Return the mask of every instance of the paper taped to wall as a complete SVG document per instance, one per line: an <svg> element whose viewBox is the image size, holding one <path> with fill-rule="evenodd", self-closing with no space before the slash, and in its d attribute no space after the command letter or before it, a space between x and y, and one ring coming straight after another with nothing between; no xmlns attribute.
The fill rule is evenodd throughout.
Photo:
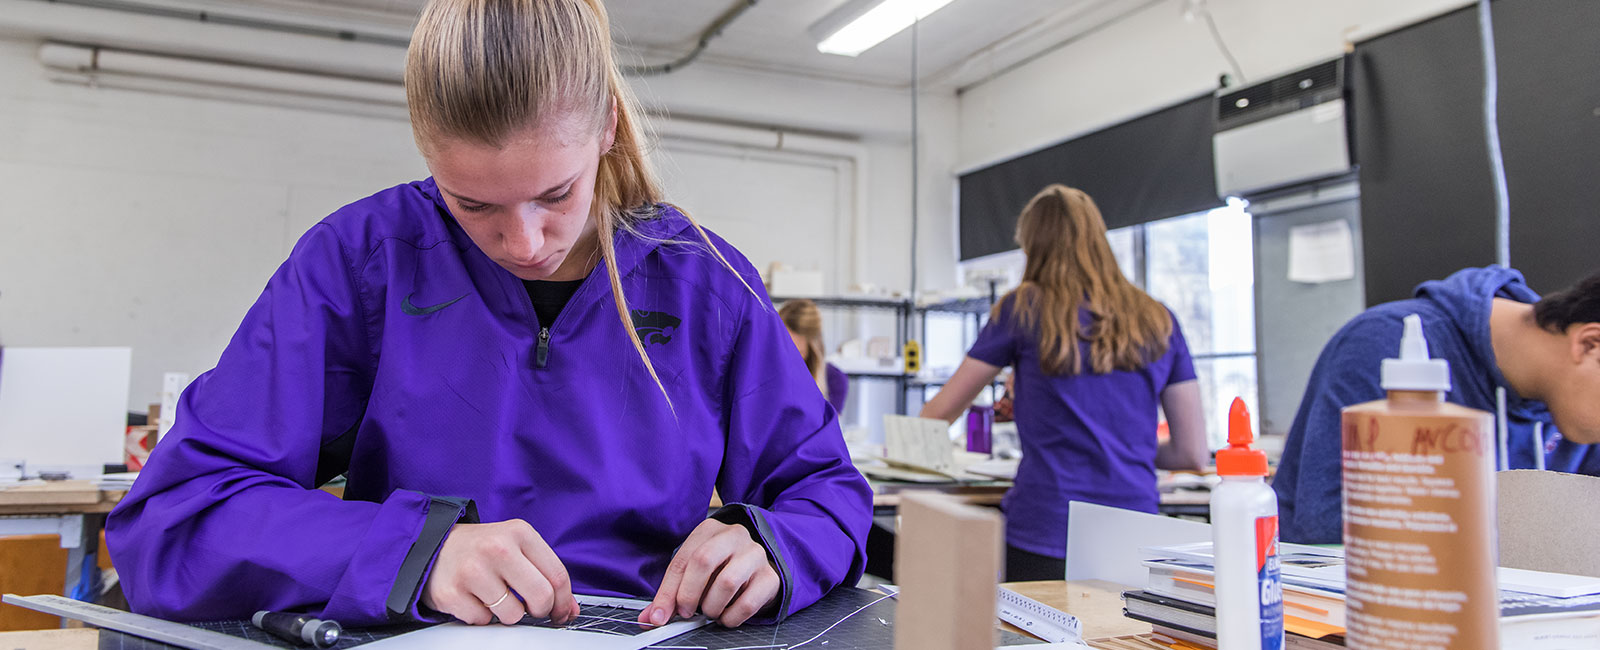
<svg viewBox="0 0 1600 650"><path fill-rule="evenodd" d="M1349 223L1343 220L1334 220L1321 223L1292 227L1289 232L1288 279L1295 282L1322 283L1351 279L1355 278L1353 239Z"/></svg>

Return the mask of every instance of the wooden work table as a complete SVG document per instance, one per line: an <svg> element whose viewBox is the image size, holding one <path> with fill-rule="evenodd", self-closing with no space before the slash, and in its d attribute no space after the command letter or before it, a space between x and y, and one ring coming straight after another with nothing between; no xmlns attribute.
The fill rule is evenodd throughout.
<svg viewBox="0 0 1600 650"><path fill-rule="evenodd" d="M50 592L71 594L76 590L92 591L99 583L98 562L87 562L100 546L101 531L106 515L126 493L122 491L102 490L89 481L63 481L14 483L0 486L0 537L25 538L12 536L57 536L60 549L67 550L64 571L52 568L48 571L62 571L62 579L59 583L44 575L15 575L11 586L29 585L35 587L51 584ZM23 621L7 620L2 624L8 627L30 624Z"/></svg>
<svg viewBox="0 0 1600 650"><path fill-rule="evenodd" d="M96 650L99 646L100 630L85 628L45 630L8 632L0 632L0 648L7 650Z"/></svg>
<svg viewBox="0 0 1600 650"><path fill-rule="evenodd" d="M78 514L107 514L126 493L122 491L102 490L89 481L73 480L0 487L0 515L55 515Z"/></svg>
<svg viewBox="0 0 1600 650"><path fill-rule="evenodd" d="M998 506L1010 486L1010 482L999 482L972 484L933 484L873 481L869 483L874 493L873 502L874 508L894 508L899 506L901 494L908 491L931 491L954 496L964 503L971 505Z"/></svg>
<svg viewBox="0 0 1600 650"><path fill-rule="evenodd" d="M1083 624L1084 637L1098 650L1167 649L1147 639L1151 625L1123 617L1120 586L1102 581L1039 581L1008 583L1004 585L1014 591L1077 616ZM90 650L99 647L99 631L92 629L69 629L0 633L0 650ZM1000 624L1006 630L1022 633L1008 624Z"/></svg>
<svg viewBox="0 0 1600 650"><path fill-rule="evenodd" d="M1147 634L1151 632L1151 625L1123 616L1122 586L1108 582L1095 580L1075 581L1057 581L1008 582L1001 585L1020 594L1078 617L1083 625L1084 639L1102 639ZM1002 624L1003 628L1013 632L1024 633L1010 624Z"/></svg>

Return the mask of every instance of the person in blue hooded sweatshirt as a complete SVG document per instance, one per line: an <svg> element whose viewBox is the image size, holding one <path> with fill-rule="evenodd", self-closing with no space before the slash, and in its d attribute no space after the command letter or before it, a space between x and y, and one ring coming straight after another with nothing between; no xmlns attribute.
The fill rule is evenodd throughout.
<svg viewBox="0 0 1600 650"><path fill-rule="evenodd" d="M599 0L433 0L424 9L409 46L405 83L414 135L433 177L393 187L340 209L305 233L248 313L216 366L183 392L174 427L107 524L108 543L134 611L179 620L238 619L262 609L301 611L354 626L406 621L516 622L526 615L568 621L578 613L574 593L650 599L638 619L652 625L701 612L726 625L779 620L861 575L871 514L870 489L851 463L834 413L805 369L750 262L663 199L646 163L636 110L613 62L607 17ZM349 480L342 500L316 488L341 473ZM707 517L714 488L727 505Z"/></svg>
<svg viewBox="0 0 1600 650"><path fill-rule="evenodd" d="M1498 410L1498 389L1504 389L1508 426L1506 463L1513 469L1537 468L1600 476L1600 453L1593 444L1600 441L1600 272L1561 293L1539 298L1516 270L1495 266L1461 270L1442 280L1419 284L1413 298L1374 306L1346 324L1324 348L1315 365L1289 435L1273 484L1278 497L1282 540L1297 543L1340 543L1342 538L1341 489L1341 408L1385 397L1380 381L1381 360L1398 356L1405 315L1420 314L1431 355L1449 361L1452 389L1445 397L1450 402L1490 412Z"/></svg>

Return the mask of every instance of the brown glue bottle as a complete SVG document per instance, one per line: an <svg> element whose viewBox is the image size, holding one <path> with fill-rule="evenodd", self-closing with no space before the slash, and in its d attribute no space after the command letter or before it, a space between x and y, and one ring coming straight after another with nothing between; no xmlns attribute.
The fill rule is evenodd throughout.
<svg viewBox="0 0 1600 650"><path fill-rule="evenodd" d="M1429 358L1419 315L1406 316L1400 358L1384 360L1381 379L1388 398L1345 408L1342 413L1344 550L1346 555L1347 647L1359 649L1404 650L1474 650L1499 648L1493 419L1492 414L1443 401L1444 393L1450 389L1448 362Z"/></svg>

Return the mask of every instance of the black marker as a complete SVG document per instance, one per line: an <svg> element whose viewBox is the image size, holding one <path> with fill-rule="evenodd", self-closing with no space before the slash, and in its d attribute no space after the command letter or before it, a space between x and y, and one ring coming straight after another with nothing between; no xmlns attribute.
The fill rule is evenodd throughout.
<svg viewBox="0 0 1600 650"><path fill-rule="evenodd" d="M302 614L283 613L267 611L258 611L252 618L252 623L257 627L292 643L312 645L317 648L329 648L336 644L342 631L341 625L334 621L325 621Z"/></svg>

